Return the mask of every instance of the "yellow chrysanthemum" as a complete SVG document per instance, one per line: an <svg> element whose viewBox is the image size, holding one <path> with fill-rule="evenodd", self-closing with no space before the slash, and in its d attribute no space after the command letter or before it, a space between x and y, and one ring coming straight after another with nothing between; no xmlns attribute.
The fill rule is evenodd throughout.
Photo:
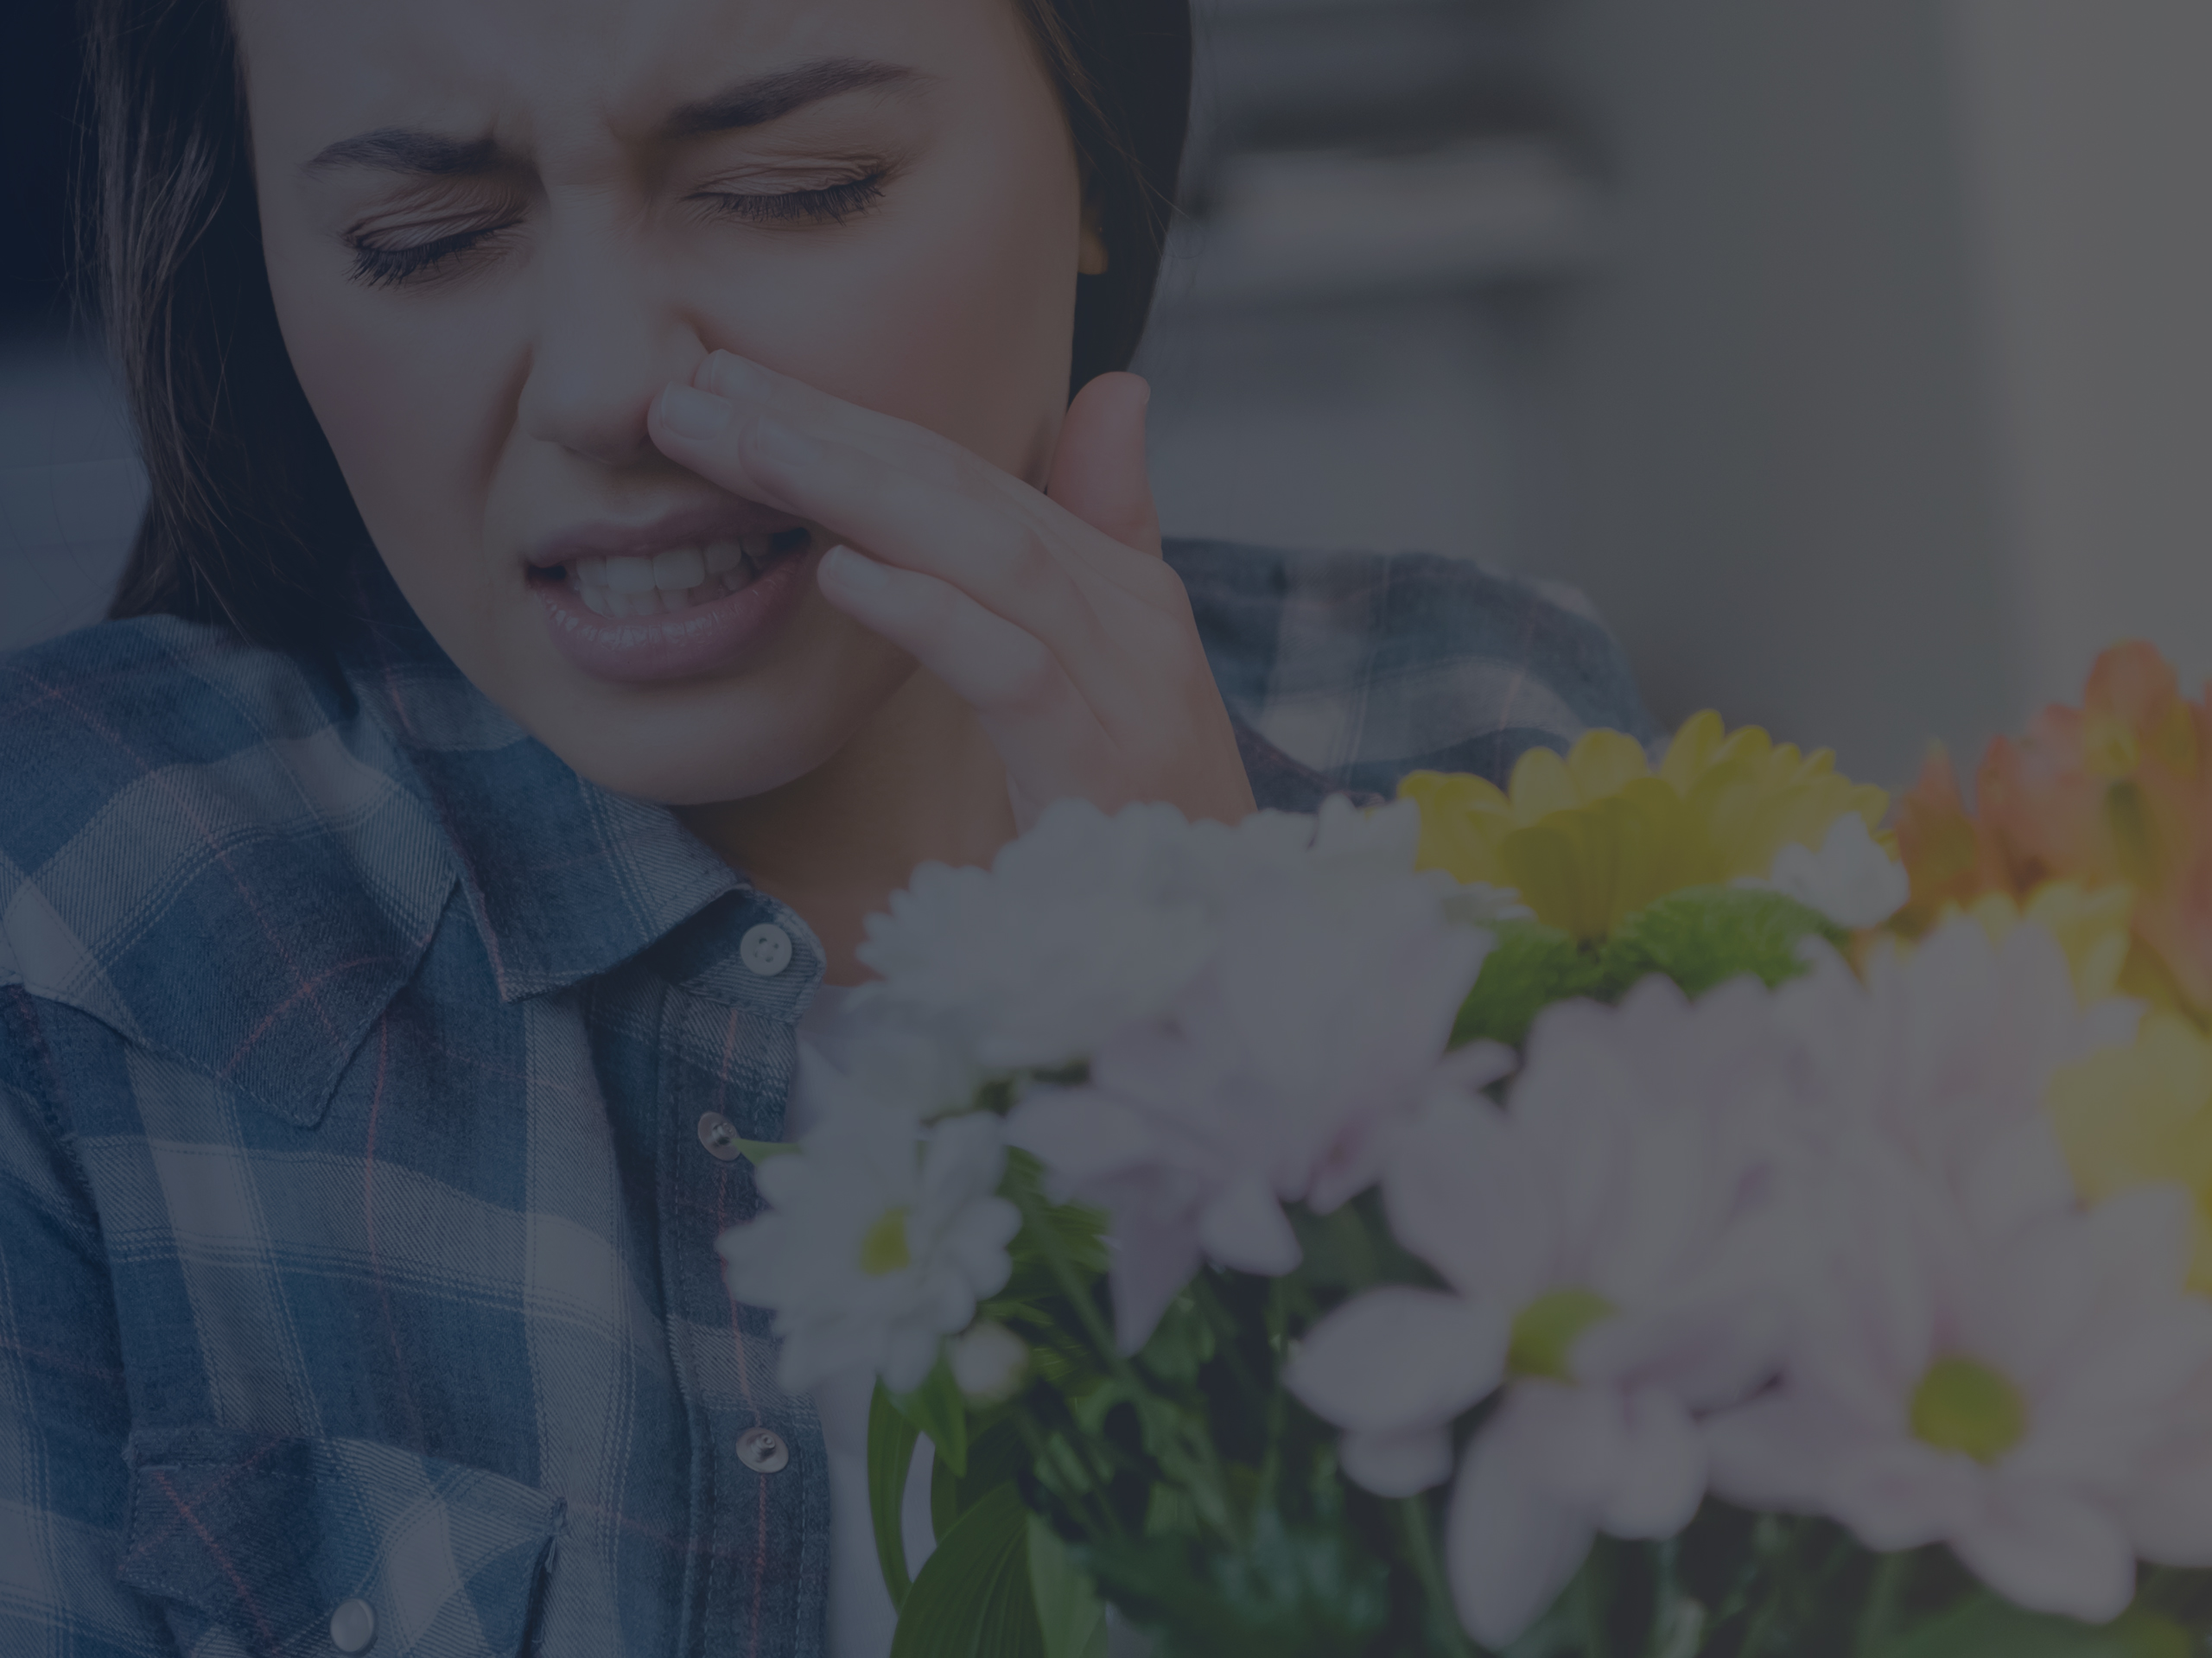
<svg viewBox="0 0 2212 1658"><path fill-rule="evenodd" d="M1421 865L1447 870L1456 880L1513 886L1538 918L1585 939L1604 937L1629 915L1674 891L1768 873L1780 848L1791 842L1818 849L1831 826L1847 812L1857 812L1873 829L1887 808L1886 794L1837 773L1830 750L1804 753L1753 727L1727 733L1719 715L1707 711L1685 722L1655 771L1635 740L1616 731L1590 732L1564 758L1548 749L1531 749L1516 764L1507 791L1471 775L1417 772L1401 782L1399 795L1416 800L1421 814Z"/></svg>
<svg viewBox="0 0 2212 1658"><path fill-rule="evenodd" d="M2046 1100L2082 1197L2092 1204L2148 1184L2179 1183L2192 1194L2193 1243L2190 1280L2193 1288L2212 1294L2212 1040L2181 1015L2154 1012L2146 1016L2133 1045L2103 1050L2058 1073L2050 1086Z"/></svg>

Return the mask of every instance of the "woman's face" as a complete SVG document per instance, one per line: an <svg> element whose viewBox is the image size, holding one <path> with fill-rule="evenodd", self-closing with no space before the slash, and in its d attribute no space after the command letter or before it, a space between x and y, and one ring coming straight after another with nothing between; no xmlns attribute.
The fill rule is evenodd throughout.
<svg viewBox="0 0 2212 1658"><path fill-rule="evenodd" d="M1041 486L1065 403L1077 275L1102 257L1084 226L1080 173L1055 92L1013 0L236 0L270 278L290 357L384 559L417 613L467 677L581 772L613 788L682 805L754 796L820 765L914 674L912 661L828 605L812 581L823 532L722 492L660 454L646 434L648 405L717 348L753 359L849 401L926 426Z"/></svg>

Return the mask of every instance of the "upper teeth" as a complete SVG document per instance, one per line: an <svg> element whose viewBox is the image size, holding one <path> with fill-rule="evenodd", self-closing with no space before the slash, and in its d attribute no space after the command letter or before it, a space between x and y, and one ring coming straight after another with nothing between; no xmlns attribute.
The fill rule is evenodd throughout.
<svg viewBox="0 0 2212 1658"><path fill-rule="evenodd" d="M692 590L711 581L721 590L735 591L772 556L772 538L766 536L746 536L668 549L650 557L581 557L573 565L574 587L592 610L612 616L654 613L688 607Z"/></svg>

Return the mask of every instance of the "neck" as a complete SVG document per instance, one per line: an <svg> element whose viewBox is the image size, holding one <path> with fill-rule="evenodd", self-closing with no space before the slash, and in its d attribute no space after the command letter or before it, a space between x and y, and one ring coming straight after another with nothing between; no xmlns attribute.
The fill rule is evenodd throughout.
<svg viewBox="0 0 2212 1658"><path fill-rule="evenodd" d="M868 915L883 911L919 863L933 860L953 865L986 865L1016 833L1002 763L969 708L934 677L918 670L823 765L775 791L744 800L682 808L677 814L697 835L766 893L786 904L807 921L828 953L827 982L850 986L868 976L855 956Z"/></svg>

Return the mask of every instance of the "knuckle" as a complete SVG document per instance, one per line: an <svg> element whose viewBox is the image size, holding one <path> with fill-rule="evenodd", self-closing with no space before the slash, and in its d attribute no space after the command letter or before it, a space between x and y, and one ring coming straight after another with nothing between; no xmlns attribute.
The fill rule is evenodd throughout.
<svg viewBox="0 0 2212 1658"><path fill-rule="evenodd" d="M1033 708L1046 702L1056 693L1060 675L1057 660L1040 642L1026 637L1009 652L1004 679L1005 694L1011 703Z"/></svg>

